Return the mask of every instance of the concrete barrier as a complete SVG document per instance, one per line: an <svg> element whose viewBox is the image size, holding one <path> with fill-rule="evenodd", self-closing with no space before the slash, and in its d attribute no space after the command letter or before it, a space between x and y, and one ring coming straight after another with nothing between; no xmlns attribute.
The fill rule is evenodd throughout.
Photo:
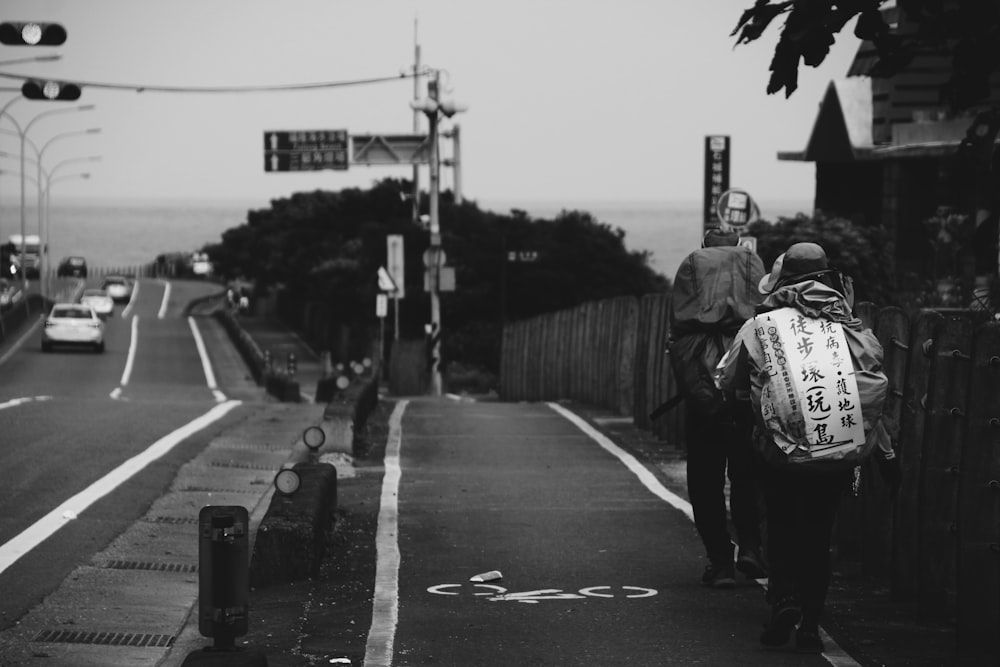
<svg viewBox="0 0 1000 667"><path fill-rule="evenodd" d="M312 450L303 442L297 442L285 465L300 475L301 486L295 493L288 495L275 491L265 516L260 525L251 557L250 572L251 586L255 588L307 579L317 575L326 553L328 539L335 526L337 476L335 467L320 460L323 455L332 452L355 454L354 434L362 427L378 403L379 375L377 369L363 382L356 382L337 392L324 409L322 422L319 426L323 432L323 443Z"/></svg>
<svg viewBox="0 0 1000 667"><path fill-rule="evenodd" d="M327 463L302 462L294 464L291 469L298 474L300 486L294 493L287 495L279 491L274 492L266 514L258 529L251 559L250 584L254 588L306 579L318 575L326 550L326 542L333 528L336 505L337 474L334 466Z"/></svg>

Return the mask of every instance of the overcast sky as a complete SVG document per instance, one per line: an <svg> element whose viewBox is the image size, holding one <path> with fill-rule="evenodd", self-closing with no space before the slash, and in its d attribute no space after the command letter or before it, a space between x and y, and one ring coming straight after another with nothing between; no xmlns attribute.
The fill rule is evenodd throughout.
<svg viewBox="0 0 1000 667"><path fill-rule="evenodd" d="M469 107L453 119L461 125L462 186L466 197L485 202L563 201L567 207L594 201L647 202L701 199L703 142L706 134L731 134L733 150L731 184L747 189L760 200L812 200L814 165L778 162L776 152L804 148L827 82L844 75L858 43L847 28L823 67L801 71L799 90L790 98L764 94L777 31L757 43L736 47L730 34L741 12L754 0L506 0L486 3L478 0L356 1L314 0L2 0L0 20L58 20L69 32L65 45L46 49L0 46L0 62L52 51L63 55L60 62L2 66L0 71L95 83L187 87L273 86L396 76L414 64L414 20L424 65L443 70L444 96ZM101 135L62 137L44 150L42 164L47 170L68 159L100 154L101 162L60 165L59 195L66 198L229 199L260 205L298 191L368 185L387 176L410 177L410 167L353 167L345 172L265 173L262 140L266 130L346 129L350 133L408 134L413 131L413 80L401 79L386 83L296 92L234 93L139 92L86 87L78 103L17 101L7 109L23 127L42 111L94 103L94 111L56 114L33 123L27 136L40 147L56 134L100 127ZM0 151L18 153L11 121L1 119ZM18 81L0 78L0 106L17 95ZM0 183L0 197L9 204L18 182L6 175ZM0 169L17 171L18 161L0 158ZM91 171L89 181L71 177L77 171ZM452 175L444 169L443 186L451 187Z"/></svg>

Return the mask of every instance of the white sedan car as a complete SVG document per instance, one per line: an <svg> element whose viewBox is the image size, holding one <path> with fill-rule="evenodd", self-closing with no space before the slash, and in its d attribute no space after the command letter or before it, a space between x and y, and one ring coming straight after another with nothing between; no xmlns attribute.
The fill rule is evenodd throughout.
<svg viewBox="0 0 1000 667"><path fill-rule="evenodd" d="M131 279L127 277L118 275L109 275L104 280L101 286L115 302L127 302L131 299L133 291L133 283Z"/></svg>
<svg viewBox="0 0 1000 667"><path fill-rule="evenodd" d="M114 309L114 301L106 291L102 289L91 288L85 290L80 297L79 302L92 307L99 317L105 318L112 314Z"/></svg>
<svg viewBox="0 0 1000 667"><path fill-rule="evenodd" d="M104 352L104 324L90 305L76 303L56 303L45 320L42 336L41 348L43 352L50 352L55 345L89 346L99 353Z"/></svg>

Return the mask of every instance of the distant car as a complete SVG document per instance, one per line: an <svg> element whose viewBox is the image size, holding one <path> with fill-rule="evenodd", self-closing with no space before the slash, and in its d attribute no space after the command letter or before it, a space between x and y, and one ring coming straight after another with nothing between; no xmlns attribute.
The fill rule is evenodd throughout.
<svg viewBox="0 0 1000 667"><path fill-rule="evenodd" d="M91 306L100 318L105 318L113 313L114 307L114 301L106 290L94 288L85 289L78 302Z"/></svg>
<svg viewBox="0 0 1000 667"><path fill-rule="evenodd" d="M191 264L193 274L197 276L206 277L210 276L214 269L207 253L193 253Z"/></svg>
<svg viewBox="0 0 1000 667"><path fill-rule="evenodd" d="M99 353L104 352L104 324L92 307L86 304L70 303L55 303L45 321L42 336L41 348L43 352L50 352L55 345L89 346Z"/></svg>
<svg viewBox="0 0 1000 667"><path fill-rule="evenodd" d="M71 277L86 278L88 273L86 258L79 256L70 256L62 259L59 264L57 270L57 277Z"/></svg>
<svg viewBox="0 0 1000 667"><path fill-rule="evenodd" d="M22 300L24 295L23 291L19 282L12 281L5 278L0 278L0 310L5 310L9 308Z"/></svg>
<svg viewBox="0 0 1000 667"><path fill-rule="evenodd" d="M122 276L113 275L105 277L100 289L105 290L110 297L116 302L126 302L131 299L133 290L133 283L129 278Z"/></svg>

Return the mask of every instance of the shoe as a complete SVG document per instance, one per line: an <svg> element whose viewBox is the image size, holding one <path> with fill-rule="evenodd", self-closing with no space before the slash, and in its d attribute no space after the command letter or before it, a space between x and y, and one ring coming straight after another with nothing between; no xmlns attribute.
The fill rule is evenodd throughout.
<svg viewBox="0 0 1000 667"><path fill-rule="evenodd" d="M784 646L790 639L792 631L802 618L801 608L794 602L785 602L774 606L772 616L760 637L760 643L767 647L776 648Z"/></svg>
<svg viewBox="0 0 1000 667"><path fill-rule="evenodd" d="M733 563L721 564L716 564L712 563L707 565L701 580L703 585L715 588L735 588L736 582Z"/></svg>
<svg viewBox="0 0 1000 667"><path fill-rule="evenodd" d="M801 627L796 631L795 642L795 648L797 652L802 653L819 654L824 652L824 644L818 633L818 629Z"/></svg>
<svg viewBox="0 0 1000 667"><path fill-rule="evenodd" d="M763 579L768 577L768 569L763 557L758 550L749 548L747 549L740 549L738 558L735 565L736 569L751 579Z"/></svg>

